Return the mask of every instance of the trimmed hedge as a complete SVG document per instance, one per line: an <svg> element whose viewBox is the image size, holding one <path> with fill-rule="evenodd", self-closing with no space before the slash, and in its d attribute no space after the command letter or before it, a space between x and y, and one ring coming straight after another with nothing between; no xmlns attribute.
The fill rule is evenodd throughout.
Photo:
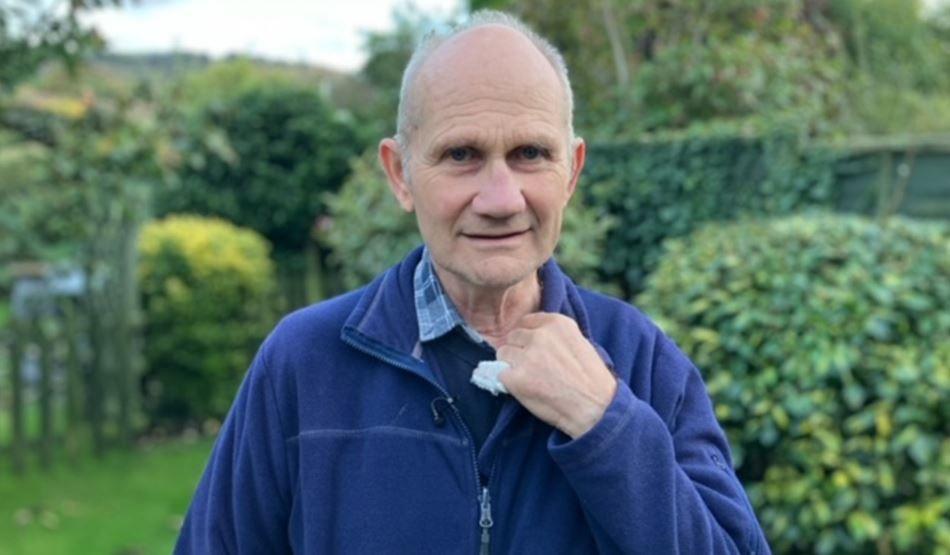
<svg viewBox="0 0 950 555"><path fill-rule="evenodd" d="M859 553L950 553L950 340L950 227L895 219L881 226L857 217L818 215L701 228L690 236L668 242L662 261L649 279L638 304L655 318L704 372L717 414L735 449L737 468L776 552Z"/></svg>
<svg viewBox="0 0 950 555"><path fill-rule="evenodd" d="M686 235L703 223L716 220L731 220L744 215L785 215L807 207L832 205L835 157L830 151L811 149L793 132L773 131L748 138L733 129L714 130L650 138L628 143L593 145L589 150L584 182L591 203L612 215L617 222L608 235L605 250L611 254L602 263L603 279L619 286L627 296L633 296L643 288L645 278L659 263L664 239Z"/></svg>
<svg viewBox="0 0 950 555"><path fill-rule="evenodd" d="M327 197L330 217L320 225L317 240L332 250L330 259L337 277L345 289L351 289L367 283L380 272L399 261L414 247L422 243L414 216L403 211L394 198L377 163L375 149L371 149L352 161L350 176L339 192ZM604 256L604 238L613 225L613 218L603 215L584 205L580 195L575 195L565 214L562 233L556 253L557 260L571 277L583 285L609 291L617 290L599 282L599 268Z"/></svg>
<svg viewBox="0 0 950 555"><path fill-rule="evenodd" d="M145 352L147 370L143 377L143 402L153 427L176 429L189 424L200 424L210 418L220 419L226 414L242 377L272 322L273 269L266 240L253 231L235 226L224 220L191 216L172 216L146 225L139 240L140 261L138 271L145 315Z"/></svg>

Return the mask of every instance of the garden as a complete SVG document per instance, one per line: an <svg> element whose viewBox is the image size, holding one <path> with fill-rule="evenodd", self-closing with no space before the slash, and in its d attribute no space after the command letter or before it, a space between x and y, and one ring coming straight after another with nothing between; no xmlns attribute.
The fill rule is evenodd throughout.
<svg viewBox="0 0 950 555"><path fill-rule="evenodd" d="M775 553L950 553L950 116L950 4L902 0L555 2L551 0L470 0L460 14L487 6L516 13L564 51L576 95L576 131L588 141L588 164L565 218L556 258L577 283L627 299L657 321L699 367L735 456L736 468ZM94 0L38 8L27 2L0 7L0 553L168 553L219 427L261 341L283 314L364 284L420 242L413 218L397 206L376 163L375 143L393 132L401 73L416 39L439 21L408 5L396 10L390 30L366 32L362 68L352 72L238 56L215 60L195 53L119 54L109 52L81 14L115 2Z"/></svg>

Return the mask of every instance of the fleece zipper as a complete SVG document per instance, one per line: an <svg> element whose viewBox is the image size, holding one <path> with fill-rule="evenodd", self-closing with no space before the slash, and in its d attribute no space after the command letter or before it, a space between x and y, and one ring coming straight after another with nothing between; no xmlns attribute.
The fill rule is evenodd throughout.
<svg viewBox="0 0 950 555"><path fill-rule="evenodd" d="M488 486L494 473L495 465L491 467L488 479L483 483L478 463L478 455L475 449L474 438L464 421L458 408L449 394L440 384L418 373L412 364L405 362L378 350L371 344L354 333L349 333L345 329L341 336L345 343L369 355L395 367L411 372L431 385L440 393L450 406L463 433L467 439L470 450L476 486L479 492L476 498L479 518L478 522L480 542L479 555L490 555L491 531L493 524L491 509L491 500Z"/></svg>

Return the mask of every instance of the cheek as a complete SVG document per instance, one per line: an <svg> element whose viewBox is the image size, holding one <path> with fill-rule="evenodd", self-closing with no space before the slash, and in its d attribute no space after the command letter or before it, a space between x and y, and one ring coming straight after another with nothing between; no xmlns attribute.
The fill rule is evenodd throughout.
<svg viewBox="0 0 950 555"><path fill-rule="evenodd" d="M571 197L567 193L566 187L560 184L554 185L550 183L546 183L541 187L534 188L525 192L526 201L531 206L537 217L543 225L555 224L560 218L568 203Z"/></svg>
<svg viewBox="0 0 950 555"><path fill-rule="evenodd" d="M446 187L436 189L437 193L432 190L422 190L415 196L416 212L420 225L429 228L440 228L451 227L461 217L466 205L466 197L458 191L452 191Z"/></svg>

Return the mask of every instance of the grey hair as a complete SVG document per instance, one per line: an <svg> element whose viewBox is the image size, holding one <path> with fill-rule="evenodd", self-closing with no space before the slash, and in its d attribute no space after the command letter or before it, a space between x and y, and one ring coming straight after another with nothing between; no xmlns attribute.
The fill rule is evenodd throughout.
<svg viewBox="0 0 950 555"><path fill-rule="evenodd" d="M416 47L404 71L400 90L396 133L395 138L402 152L404 168L407 166L409 154L410 128L416 123L411 121L414 107L411 98L412 89L418 73L426 61L435 50L450 39L466 31L479 27L491 25L499 25L517 31L529 40L551 64L562 84L567 105L567 119L569 146L575 143L573 124L573 96L566 64L560 52L548 41L539 35L519 19L506 13L492 10L480 10L473 13L466 21L447 29L438 29L428 32Z"/></svg>

